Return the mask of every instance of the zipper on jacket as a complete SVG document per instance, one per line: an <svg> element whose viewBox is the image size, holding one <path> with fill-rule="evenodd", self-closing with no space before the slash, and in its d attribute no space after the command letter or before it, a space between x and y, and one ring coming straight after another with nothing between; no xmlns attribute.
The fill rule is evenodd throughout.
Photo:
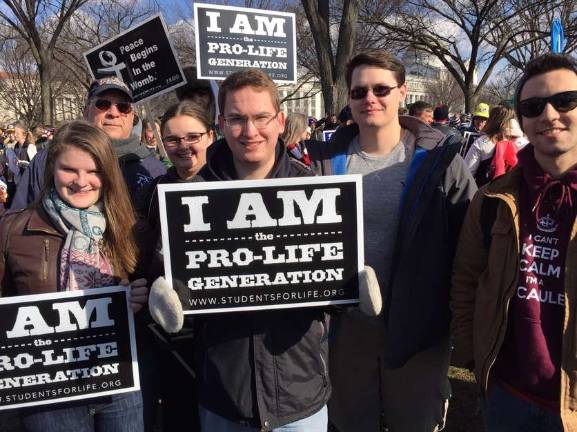
<svg viewBox="0 0 577 432"><path fill-rule="evenodd" d="M319 321L319 323L321 327L321 333L319 351L319 355L323 370L323 381L324 387L327 387L328 383L328 370L327 365L322 353L322 348L323 340L326 334L328 333L326 328L325 327L324 319Z"/></svg>
<svg viewBox="0 0 577 432"><path fill-rule="evenodd" d="M488 384L490 371L496 361L498 354L499 353L495 353L496 348L502 344L505 337L506 329L504 332L502 329L507 327L508 315L508 309L510 301L510 297L506 302L505 307L504 320L503 324L499 330L499 335L493 346L486 357L483 363L483 368L485 368L484 364L485 365L490 358L490 362L486 368L486 372L482 372L481 379L484 377L483 390L485 394L488 389Z"/></svg>
<svg viewBox="0 0 577 432"><path fill-rule="evenodd" d="M44 239L44 258L42 262L41 273L41 280L45 282L48 278L48 265L50 248L49 247L49 241L48 239Z"/></svg>
<svg viewBox="0 0 577 432"><path fill-rule="evenodd" d="M487 370L485 372L481 370L481 379L484 380L482 389L485 395L488 389L488 383L491 369L496 361L498 354L495 352L497 347L502 345L505 337L508 320L508 311L511 298L515 293L506 300L504 311L503 322L499 330L497 339L483 362L482 368ZM519 283L518 282L520 253L519 236L516 229L515 218L512 213L513 223L513 229L514 239L517 250L517 262L515 266L515 275L512 284L514 285ZM513 214L511 207L507 201L499 197L496 197L504 201L508 208ZM489 364L485 366L488 360L490 360ZM513 285L513 292L516 288ZM502 331L504 327L506 331Z"/></svg>
<svg viewBox="0 0 577 432"><path fill-rule="evenodd" d="M275 390L277 417L280 417L280 403L279 386L278 371L278 367L277 356L273 354L272 356L273 358L273 366L274 374L273 372Z"/></svg>
<svg viewBox="0 0 577 432"><path fill-rule="evenodd" d="M323 356L322 352L320 352L319 355L322 364L323 370L323 381L324 387L327 387L328 383L328 381L327 377L328 373L326 362Z"/></svg>

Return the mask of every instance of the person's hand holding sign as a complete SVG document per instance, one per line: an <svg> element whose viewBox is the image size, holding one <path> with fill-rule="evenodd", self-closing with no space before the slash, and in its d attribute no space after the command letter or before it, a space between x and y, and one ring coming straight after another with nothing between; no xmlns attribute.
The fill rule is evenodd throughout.
<svg viewBox="0 0 577 432"><path fill-rule="evenodd" d="M129 287L129 300L134 313L139 312L146 304L148 300L148 294L147 279L141 278L130 282L126 279L121 280L120 285Z"/></svg>

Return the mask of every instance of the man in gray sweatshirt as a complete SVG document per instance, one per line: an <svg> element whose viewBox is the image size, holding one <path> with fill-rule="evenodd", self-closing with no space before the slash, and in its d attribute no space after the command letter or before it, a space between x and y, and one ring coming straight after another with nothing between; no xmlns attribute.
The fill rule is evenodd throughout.
<svg viewBox="0 0 577 432"><path fill-rule="evenodd" d="M365 262L375 270L383 295L383 313L375 318L366 317L353 308L342 313L335 323L336 335L330 348L333 395L329 404L329 416L340 432L357 431L378 432L385 426L396 432L429 432L443 428L450 390L447 377L450 349L448 330L448 290L455 245L466 208L476 189L475 183L458 152L461 141L448 137L416 118L398 115L398 110L407 93L404 65L384 51L374 50L358 54L349 63L346 77L349 90L349 104L355 124L336 130L329 144L308 149L318 174L363 174Z"/></svg>

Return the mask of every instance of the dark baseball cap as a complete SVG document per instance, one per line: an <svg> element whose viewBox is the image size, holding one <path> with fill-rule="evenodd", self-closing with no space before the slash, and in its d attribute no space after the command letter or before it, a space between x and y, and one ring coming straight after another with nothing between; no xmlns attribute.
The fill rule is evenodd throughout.
<svg viewBox="0 0 577 432"><path fill-rule="evenodd" d="M130 102L133 102L133 98L131 90L129 88L122 80L115 76L107 76L93 81L90 86L88 93L88 99L98 96L107 91L113 90L118 91L125 94L128 98Z"/></svg>

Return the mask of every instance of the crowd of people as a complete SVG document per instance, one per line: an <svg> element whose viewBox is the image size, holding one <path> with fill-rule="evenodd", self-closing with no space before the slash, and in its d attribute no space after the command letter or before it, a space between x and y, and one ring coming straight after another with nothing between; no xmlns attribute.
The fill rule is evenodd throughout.
<svg viewBox="0 0 577 432"><path fill-rule="evenodd" d="M2 297L76 290L121 284L128 287L136 325L141 391L1 412L0 426L12 418L12 431L48 432L73 431L175 431L430 432L443 430L451 395L448 371L450 363L473 371L478 383L481 414L487 432L538 431L577 431L576 284L571 263L576 251L577 149L577 62L568 56L547 54L530 61L519 82L513 106L478 104L468 124L446 107L417 102L402 112L407 94L404 64L382 49L357 53L347 64L348 107L319 121L300 113L283 113L277 87L263 71L248 69L231 74L219 85L217 114L212 93L191 83L178 90L179 103L169 107L158 121L136 121L131 89L115 76L94 80L87 95L83 118L52 130L28 131L20 122L5 129L1 201L11 208L0 219L0 276ZM201 315L186 319L179 333L169 333L154 321L147 308L150 285L164 273L158 195L160 184L341 175L362 175L365 265L374 270L383 307L370 315L364 307L313 307ZM323 130L333 133L328 141L321 140Z"/></svg>

